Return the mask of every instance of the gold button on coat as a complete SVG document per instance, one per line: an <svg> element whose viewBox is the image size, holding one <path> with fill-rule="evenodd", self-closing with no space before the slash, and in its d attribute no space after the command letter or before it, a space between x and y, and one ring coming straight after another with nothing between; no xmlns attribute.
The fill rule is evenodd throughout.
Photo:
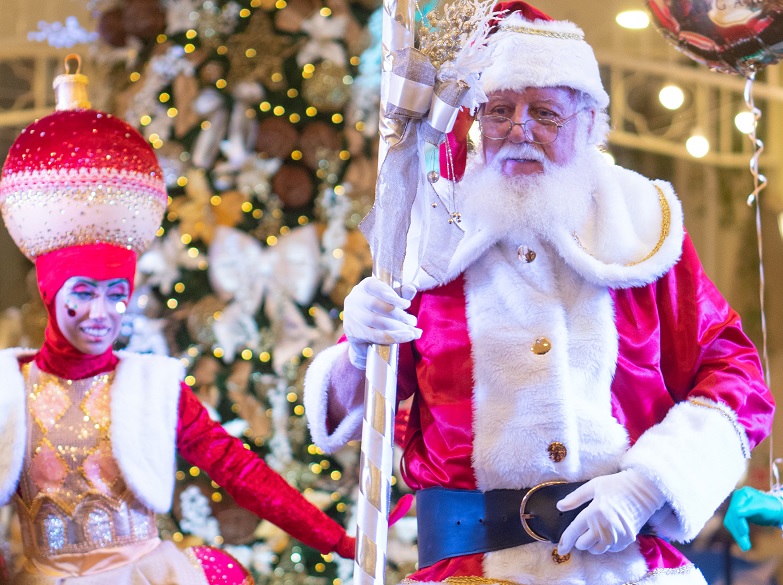
<svg viewBox="0 0 783 585"><path fill-rule="evenodd" d="M547 451L551 460L558 463L564 460L567 454L567 448L563 443L559 442L552 442L547 446Z"/></svg>
<svg viewBox="0 0 783 585"><path fill-rule="evenodd" d="M533 343L531 347L532 352L537 355L543 355L547 353L551 350L551 342L545 337L538 337Z"/></svg>
<svg viewBox="0 0 783 585"><path fill-rule="evenodd" d="M564 555L560 555L556 546L552 551L552 558L555 563L560 564L567 563L571 557L570 553Z"/></svg>

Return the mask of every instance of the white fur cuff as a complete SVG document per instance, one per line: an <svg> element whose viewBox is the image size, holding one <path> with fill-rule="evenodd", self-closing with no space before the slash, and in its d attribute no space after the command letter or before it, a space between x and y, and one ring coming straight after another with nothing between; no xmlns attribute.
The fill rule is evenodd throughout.
<svg viewBox="0 0 783 585"><path fill-rule="evenodd" d="M360 439L363 414L363 409L359 407L352 410L330 435L327 425L328 398L331 372L337 361L342 358L348 349L348 343L341 343L324 350L317 355L307 370L305 378L303 399L310 432L314 443L327 454L337 451L349 441Z"/></svg>
<svg viewBox="0 0 783 585"><path fill-rule="evenodd" d="M645 432L623 458L621 467L635 469L653 481L664 494L673 513L657 514L652 518L660 536L680 541L689 541L695 537L720 504L732 490L744 471L748 448L745 431L736 421L736 414L726 406L704 398L696 398L674 405L662 422Z"/></svg>

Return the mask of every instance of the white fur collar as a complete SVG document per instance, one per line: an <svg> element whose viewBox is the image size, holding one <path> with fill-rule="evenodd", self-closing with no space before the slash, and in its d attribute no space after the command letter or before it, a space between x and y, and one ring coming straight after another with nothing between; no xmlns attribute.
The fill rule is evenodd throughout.
<svg viewBox="0 0 783 585"><path fill-rule="evenodd" d="M180 384L184 374L184 368L179 360L163 356L117 352L120 362L117 367L112 391L111 410L112 418L111 435L113 452L127 484L142 501L157 513L166 513L171 506L175 480L176 433Z"/></svg>
<svg viewBox="0 0 783 585"><path fill-rule="evenodd" d="M553 235L552 241L565 261L588 281L613 288L626 288L646 285L664 275L680 258L684 233L682 207L670 184L662 181L652 181L632 171L616 166L605 166L602 172L597 172L596 194L592 216L575 233L562 230Z"/></svg>
<svg viewBox="0 0 783 585"><path fill-rule="evenodd" d="M671 186L664 181L652 181L632 171L607 163L597 152L591 158L590 179L593 183L592 202L585 216L571 209L563 209L564 223L560 226L554 226L544 235L567 264L590 283L613 288L626 288L648 284L663 275L679 260L684 234L682 207ZM489 248L515 229L509 224L509 217L494 213L490 221L482 211L482 204L485 209L492 195L480 193L470 199L475 201L475 207L463 204L463 212L465 234L450 261L445 282L450 281L459 275ZM440 284L421 271L416 283L419 289L426 290ZM418 252L410 250L407 258L415 258ZM440 181L437 188L446 188L445 181ZM568 192L575 185L565 185L564 192ZM479 221L471 221L471 215L480 217Z"/></svg>

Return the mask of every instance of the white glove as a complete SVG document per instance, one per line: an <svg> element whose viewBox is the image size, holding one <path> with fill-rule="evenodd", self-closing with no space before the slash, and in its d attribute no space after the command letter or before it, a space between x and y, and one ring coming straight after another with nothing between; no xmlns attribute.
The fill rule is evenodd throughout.
<svg viewBox="0 0 783 585"><path fill-rule="evenodd" d="M589 481L558 502L557 507L561 511L570 511L593 499L589 506L581 511L563 534L558 545L558 554L565 555L575 548L596 554L621 551L636 540L638 533L654 512L664 505L666 498L652 482L635 470L629 469L610 475L600 476Z"/></svg>
<svg viewBox="0 0 783 585"><path fill-rule="evenodd" d="M391 287L375 277L368 277L356 285L345 299L343 321L344 332L349 343L349 359L354 366L365 370L367 353L370 344L388 344L408 342L420 338L422 331L415 327L417 321L416 317L405 312L410 305L410 299L415 295L416 289L408 285L403 287L402 292L405 298L398 295Z"/></svg>

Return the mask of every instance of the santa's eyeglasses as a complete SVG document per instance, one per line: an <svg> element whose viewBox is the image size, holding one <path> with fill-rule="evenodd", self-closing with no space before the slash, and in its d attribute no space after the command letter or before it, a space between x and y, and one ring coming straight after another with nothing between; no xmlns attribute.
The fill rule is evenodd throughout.
<svg viewBox="0 0 783 585"><path fill-rule="evenodd" d="M581 109L570 116L560 121L532 118L522 122L515 122L505 116L493 115L484 115L478 118L481 135L492 140L501 140L507 138L512 131L514 126L521 126L525 137L526 141L542 145L553 143L557 139L560 129L577 116L582 111Z"/></svg>

